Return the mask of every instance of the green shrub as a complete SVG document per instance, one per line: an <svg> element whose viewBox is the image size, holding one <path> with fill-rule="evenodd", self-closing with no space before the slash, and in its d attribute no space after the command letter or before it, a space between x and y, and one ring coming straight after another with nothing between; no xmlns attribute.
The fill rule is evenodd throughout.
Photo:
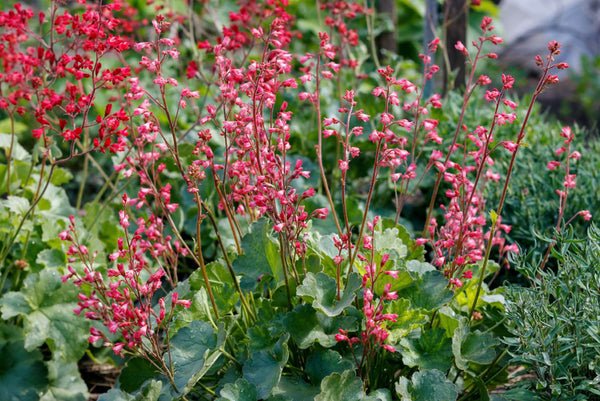
<svg viewBox="0 0 600 401"><path fill-rule="evenodd" d="M512 394L519 394L520 400L600 400L600 229L595 225L591 225L584 239L575 239L572 231L561 236L553 251L558 265L558 270L547 269L543 271L539 269L539 260L531 251L516 261L517 269L528 279L529 287L508 286L506 296L506 315L511 336L504 339L515 364L522 365L536 374L534 379L520 382L521 389L514 389Z"/></svg>

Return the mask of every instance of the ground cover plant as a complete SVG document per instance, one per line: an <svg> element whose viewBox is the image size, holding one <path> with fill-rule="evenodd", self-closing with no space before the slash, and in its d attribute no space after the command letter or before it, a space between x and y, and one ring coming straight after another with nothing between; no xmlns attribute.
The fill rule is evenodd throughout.
<svg viewBox="0 0 600 401"><path fill-rule="evenodd" d="M77 366L82 357L120 367L116 387L99 396L101 400L221 399L226 400L459 400L504 399L489 392L507 381L510 359L529 364L515 352L518 336L502 288L491 290L485 282L506 267L510 255L521 251L510 239L505 209L515 206L511 185L523 147L531 146L529 120L536 120L535 98L548 86L559 83L554 70L569 67L560 61L560 43L549 42L547 54L537 56L540 82L523 106L509 96L515 79L508 75L488 77L480 66L497 58L494 48L502 43L489 16L479 21L473 43L452 45L467 58L467 86L445 95L424 93L425 84L436 79L444 43L434 38L414 61L393 59L394 65L382 64L373 46L379 16L361 2L323 2L306 18L305 2L265 1L136 4L119 1L107 3L53 1L36 11L18 3L0 12L0 149L0 264L1 268L0 399L85 400L89 392ZM573 220L590 221L589 208L566 209L578 177L577 130L554 126L557 151L541 164L560 180L550 192L557 203L537 263L540 272L557 258L561 235Z"/></svg>

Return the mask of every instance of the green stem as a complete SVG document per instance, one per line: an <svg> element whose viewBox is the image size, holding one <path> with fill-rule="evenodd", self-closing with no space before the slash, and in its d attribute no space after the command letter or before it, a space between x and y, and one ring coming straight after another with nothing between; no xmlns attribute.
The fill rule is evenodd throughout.
<svg viewBox="0 0 600 401"><path fill-rule="evenodd" d="M232 279L232 283L234 286L240 297L240 301L242 305L250 317L255 321L256 318L250 307L246 298L240 286L234 271L225 246L219 231L216 219L212 212L202 200L200 206L204 210L209 218L214 229L215 234L217 238L218 243L221 248L227 267Z"/></svg>
<svg viewBox="0 0 600 401"><path fill-rule="evenodd" d="M6 187L7 185L6 193L7 191L7 197L11 195L10 191L11 181L11 167L12 155L15 138L15 128L14 117L13 113L10 113L11 132L11 136L9 149L6 155L7 159L6 172L7 181Z"/></svg>
<svg viewBox="0 0 600 401"><path fill-rule="evenodd" d="M197 249L197 259L199 263L205 284L216 318L218 319L220 318L215 299L212 290L208 276L202 252L201 233L200 229L200 225L202 220L200 203L198 194L196 194L196 199L198 206L198 213L196 225Z"/></svg>
<svg viewBox="0 0 600 401"><path fill-rule="evenodd" d="M13 234L3 248L2 253L0 256L0 266L3 266L7 257L19 234L25 222L34 211L37 205L42 198L50 183L56 163L50 164L50 170L46 184L42 187L43 177L45 162L45 158L44 158L40 175L40 178L32 203L28 209L23 215ZM0 282L0 293L1 293L8 275L10 269L5 269Z"/></svg>
<svg viewBox="0 0 600 401"><path fill-rule="evenodd" d="M83 167L81 179L76 204L76 210L79 211L82 204L82 200L85 189L88 174L89 162L90 156L85 154L83 162ZM87 135L84 145L84 149L87 149L89 147Z"/></svg>

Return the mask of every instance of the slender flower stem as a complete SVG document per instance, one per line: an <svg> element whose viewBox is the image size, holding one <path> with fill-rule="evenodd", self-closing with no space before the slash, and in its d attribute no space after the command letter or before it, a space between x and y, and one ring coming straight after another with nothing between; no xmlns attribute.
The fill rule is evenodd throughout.
<svg viewBox="0 0 600 401"><path fill-rule="evenodd" d="M323 145L322 120L320 105L320 58L320 54L317 58L316 75L316 96L315 105L317 113L318 144L316 148L317 160L321 177L321 182L327 198L329 202L331 211L339 236L341 237L343 232L337 214L332 196L329 187L323 163L322 154Z"/></svg>
<svg viewBox="0 0 600 401"><path fill-rule="evenodd" d="M472 62L469 56L469 61L471 64L471 69L463 98L463 102L459 118L456 125L454 136L443 163L444 168L447 167L449 161L452 153L458 140L459 134L462 127L468 102L473 92L476 85L473 84L477 63L480 58L481 51L484 43L480 43L477 48L477 52L475 57ZM428 209L427 216L424 223L424 228L422 234L422 238L427 236L429 224L431 219L440 185L443 177L443 170L438 171L436 180Z"/></svg>
<svg viewBox="0 0 600 401"><path fill-rule="evenodd" d="M525 130L535 102L539 94L541 93L545 86L551 64L551 56L550 56L531 99L517 138L515 150L512 153L503 188L498 206L495 212L497 216L501 216L511 176L514 169L515 160L521 143L525 136ZM497 226L497 217L492 220L490 232L486 247L485 254L478 283L477 288L469 314L469 319L471 319L474 312L481 292L482 284L484 280L493 241Z"/></svg>
<svg viewBox="0 0 600 401"><path fill-rule="evenodd" d="M10 143L8 151L6 154L6 190L7 196L11 196L11 172L12 156L15 139L15 126L14 115L11 111L9 114L11 129L10 139Z"/></svg>

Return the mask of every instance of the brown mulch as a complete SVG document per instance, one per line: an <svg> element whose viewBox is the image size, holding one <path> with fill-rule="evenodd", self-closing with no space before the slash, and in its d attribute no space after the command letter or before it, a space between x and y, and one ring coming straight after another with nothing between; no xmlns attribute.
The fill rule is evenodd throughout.
<svg viewBox="0 0 600 401"><path fill-rule="evenodd" d="M79 368L82 378L88 386L88 390L90 394L89 401L95 401L103 394L107 392L114 387L120 373L120 369L110 364L99 364L86 357L79 362Z"/></svg>

